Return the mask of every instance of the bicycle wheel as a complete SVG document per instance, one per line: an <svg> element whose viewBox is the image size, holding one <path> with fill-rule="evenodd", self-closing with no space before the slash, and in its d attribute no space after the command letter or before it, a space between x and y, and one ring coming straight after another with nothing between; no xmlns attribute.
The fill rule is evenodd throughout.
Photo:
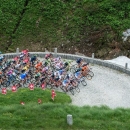
<svg viewBox="0 0 130 130"><path fill-rule="evenodd" d="M46 87L50 89L52 89L52 85L47 83Z"/></svg>
<svg viewBox="0 0 130 130"><path fill-rule="evenodd" d="M29 85L29 81L28 83L25 79L25 81L23 81L23 87L27 88Z"/></svg>
<svg viewBox="0 0 130 130"><path fill-rule="evenodd" d="M3 86L7 88L8 86L9 88L10 82L9 81L5 81L3 84Z"/></svg>
<svg viewBox="0 0 130 130"><path fill-rule="evenodd" d="M75 90L79 93L80 91L79 87L77 86L79 85L75 86Z"/></svg>
<svg viewBox="0 0 130 130"><path fill-rule="evenodd" d="M80 81L81 82L83 86L87 86L87 83L84 78L81 78Z"/></svg>
<svg viewBox="0 0 130 130"><path fill-rule="evenodd" d="M12 84L18 88L22 87L22 86L18 80L17 81L13 81L15 82Z"/></svg>
<svg viewBox="0 0 130 130"><path fill-rule="evenodd" d="M31 81L30 82L34 84L35 84L36 80L35 82L35 79L31 79Z"/></svg>
<svg viewBox="0 0 130 130"><path fill-rule="evenodd" d="M69 90L70 91L73 96L74 94L73 87L70 87Z"/></svg>
<svg viewBox="0 0 130 130"><path fill-rule="evenodd" d="M78 68L78 64L75 64L71 66L76 69Z"/></svg>
<svg viewBox="0 0 130 130"><path fill-rule="evenodd" d="M90 80L92 79L92 76L88 73L86 76L87 79Z"/></svg>
<svg viewBox="0 0 130 130"><path fill-rule="evenodd" d="M41 83L39 82L37 82L36 85L36 87L41 87Z"/></svg>
<svg viewBox="0 0 130 130"><path fill-rule="evenodd" d="M61 86L59 87L63 90L62 91L66 93L66 91L64 87L65 86Z"/></svg>
<svg viewBox="0 0 130 130"><path fill-rule="evenodd" d="M73 73L75 73L76 69L75 71L75 68L71 67L73 68L70 68L70 72Z"/></svg>
<svg viewBox="0 0 130 130"><path fill-rule="evenodd" d="M94 75L95 74L91 71L89 71L88 73L92 78Z"/></svg>

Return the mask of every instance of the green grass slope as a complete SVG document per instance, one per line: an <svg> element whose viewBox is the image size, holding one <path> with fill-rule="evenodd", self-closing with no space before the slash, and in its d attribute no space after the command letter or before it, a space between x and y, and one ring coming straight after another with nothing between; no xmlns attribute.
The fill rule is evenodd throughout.
<svg viewBox="0 0 130 130"><path fill-rule="evenodd" d="M3 130L30 130L28 129L37 130L81 130L79 129L86 130L90 130L94 129L99 130L129 130L130 128L129 124L130 122L130 109L125 109L121 108L113 109L113 110L105 106L99 107L91 107L87 106L81 107L70 105L71 101L70 97L64 93L56 92L57 96L56 96L54 101L52 101L51 96L51 91L47 89L44 91L39 88L36 88L32 91L26 88L27 89L19 89L18 91L14 93L10 91L8 91L7 95L4 95L0 94L0 129ZM72 114L73 118L73 124L74 125L70 126L67 124L67 116L68 114ZM41 105L36 101L40 98L42 101ZM25 102L25 105L21 105L20 103L21 101Z"/></svg>

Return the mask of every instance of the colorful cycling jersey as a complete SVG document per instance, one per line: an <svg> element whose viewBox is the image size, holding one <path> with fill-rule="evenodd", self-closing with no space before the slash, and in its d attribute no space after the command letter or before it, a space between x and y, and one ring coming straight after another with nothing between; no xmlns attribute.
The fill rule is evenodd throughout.
<svg viewBox="0 0 130 130"><path fill-rule="evenodd" d="M64 71L65 70L61 69L58 71L60 75L62 75Z"/></svg>
<svg viewBox="0 0 130 130"><path fill-rule="evenodd" d="M56 69L60 69L63 68L63 63L59 62L58 61L55 65Z"/></svg>
<svg viewBox="0 0 130 130"><path fill-rule="evenodd" d="M7 75L12 75L13 71L12 69L8 71Z"/></svg>
<svg viewBox="0 0 130 130"><path fill-rule="evenodd" d="M38 72L35 76L36 77L40 77L42 75Z"/></svg>
<svg viewBox="0 0 130 130"><path fill-rule="evenodd" d="M48 65L51 61L51 59L46 59L45 61Z"/></svg>
<svg viewBox="0 0 130 130"><path fill-rule="evenodd" d="M56 57L58 58L54 58L53 61L56 63L61 61L61 57Z"/></svg>
<svg viewBox="0 0 130 130"><path fill-rule="evenodd" d="M61 76L58 71L56 72L54 72L54 74L55 78L60 79L61 79Z"/></svg>
<svg viewBox="0 0 130 130"><path fill-rule="evenodd" d="M82 71L87 71L88 67L87 66L83 66L85 67L82 67Z"/></svg>
<svg viewBox="0 0 130 130"><path fill-rule="evenodd" d="M15 68L19 68L20 64L17 64L16 63Z"/></svg>
<svg viewBox="0 0 130 130"><path fill-rule="evenodd" d="M25 68L24 66L22 70L26 70L27 72L28 68L26 65Z"/></svg>
<svg viewBox="0 0 130 130"><path fill-rule="evenodd" d="M32 56L34 57L31 57L31 62L36 61L37 57L36 56Z"/></svg>
<svg viewBox="0 0 130 130"><path fill-rule="evenodd" d="M38 68L42 66L42 62L40 62L34 66L36 67L34 68Z"/></svg>
<svg viewBox="0 0 130 130"><path fill-rule="evenodd" d="M24 54L21 53L19 57L21 58L24 57Z"/></svg>
<svg viewBox="0 0 130 130"><path fill-rule="evenodd" d="M14 58L13 60L15 61L18 61L19 57L17 56L15 57Z"/></svg>
<svg viewBox="0 0 130 130"><path fill-rule="evenodd" d="M73 80L74 78L75 77L71 74L68 74L66 78L70 79L68 80Z"/></svg>
<svg viewBox="0 0 130 130"><path fill-rule="evenodd" d="M20 78L23 79L25 79L27 75L26 73L22 73L21 75L20 73Z"/></svg>
<svg viewBox="0 0 130 130"><path fill-rule="evenodd" d="M23 61L23 63L28 63L29 62L29 58L25 58Z"/></svg>
<svg viewBox="0 0 130 130"><path fill-rule="evenodd" d="M25 56L28 52L28 50L22 50L22 52Z"/></svg>
<svg viewBox="0 0 130 130"><path fill-rule="evenodd" d="M80 74L81 75L80 71L79 71L75 73L75 77L78 78L79 78Z"/></svg>
<svg viewBox="0 0 130 130"><path fill-rule="evenodd" d="M75 61L79 64L80 64L83 59L81 58L80 58Z"/></svg>
<svg viewBox="0 0 130 130"><path fill-rule="evenodd" d="M65 86L68 85L66 84L70 82L66 79L65 80L64 79L62 83L64 87Z"/></svg>
<svg viewBox="0 0 130 130"><path fill-rule="evenodd" d="M48 69L47 65L46 68L45 66L42 70L43 73L47 71Z"/></svg>
<svg viewBox="0 0 130 130"><path fill-rule="evenodd" d="M50 58L51 54L46 54L45 56L45 60L46 59Z"/></svg>

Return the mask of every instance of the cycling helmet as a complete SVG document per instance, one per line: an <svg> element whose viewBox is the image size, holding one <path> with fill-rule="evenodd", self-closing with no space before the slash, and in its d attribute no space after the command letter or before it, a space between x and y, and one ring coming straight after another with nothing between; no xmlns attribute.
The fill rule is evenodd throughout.
<svg viewBox="0 0 130 130"><path fill-rule="evenodd" d="M78 63L78 64L84 59L80 58L75 61Z"/></svg>
<svg viewBox="0 0 130 130"><path fill-rule="evenodd" d="M49 55L50 54L46 54L45 57L45 59L48 59Z"/></svg>
<svg viewBox="0 0 130 130"><path fill-rule="evenodd" d="M46 62L45 61L44 66L47 66L48 64L48 62Z"/></svg>
<svg viewBox="0 0 130 130"><path fill-rule="evenodd" d="M48 54L49 57L54 55L51 53Z"/></svg>
<svg viewBox="0 0 130 130"><path fill-rule="evenodd" d="M65 62L64 65L67 66L70 64L67 62Z"/></svg>

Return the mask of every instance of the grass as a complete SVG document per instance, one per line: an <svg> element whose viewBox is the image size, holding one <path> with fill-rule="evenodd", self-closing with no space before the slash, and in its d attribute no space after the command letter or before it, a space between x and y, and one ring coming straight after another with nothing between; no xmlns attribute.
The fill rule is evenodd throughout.
<svg viewBox="0 0 130 130"><path fill-rule="evenodd" d="M48 89L45 90L45 91L40 88L36 88L33 90L32 91L27 88L25 89L20 88L22 89L18 89L18 91L14 93L12 91L8 91L7 94L8 95L2 95L1 93L0 98L0 105L5 105L20 104L21 101L25 102L25 104L32 102L32 103L35 102L37 103L38 99L41 99L43 103L49 103L47 102L60 103L70 103L71 101L70 97L63 93L57 92L56 94L58 95L55 97L55 101L53 102L53 100L51 98L51 91Z"/></svg>
<svg viewBox="0 0 130 130"><path fill-rule="evenodd" d="M58 92L56 92L57 95L54 101L52 101L51 96L51 90L46 90L44 91L38 88L33 91L31 91L27 89L19 89L17 93L13 93L10 91L5 95L0 94L0 129L3 130L30 130L28 129L35 130L129 130L130 128L129 124L130 122L130 109L116 108L118 109L111 109L105 106L99 107L92 107L88 106L80 107L70 105L71 100L70 97L65 94ZM73 125L71 126L68 125L66 119L67 121L67 114L71 114L73 117ZM42 101L41 105L40 103L38 105L37 100L39 97ZM19 101L24 101L26 105L21 105Z"/></svg>

